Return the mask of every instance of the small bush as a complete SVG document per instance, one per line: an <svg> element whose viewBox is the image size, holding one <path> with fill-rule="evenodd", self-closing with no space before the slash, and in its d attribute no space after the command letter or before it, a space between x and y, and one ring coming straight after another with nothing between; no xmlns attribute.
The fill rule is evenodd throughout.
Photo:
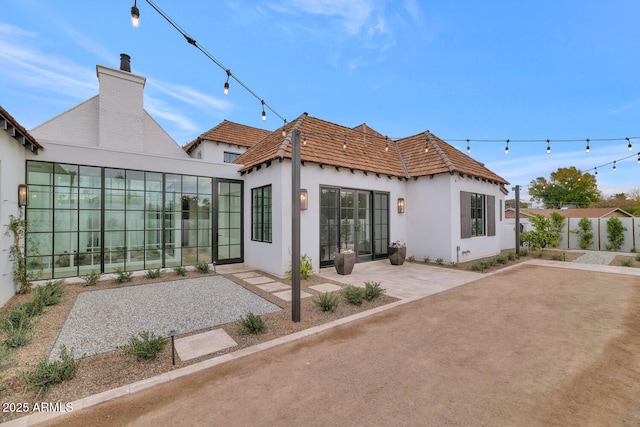
<svg viewBox="0 0 640 427"><path fill-rule="evenodd" d="M562 254L559 254L555 253L551 255L551 259L557 261L563 261L564 257Z"/></svg>
<svg viewBox="0 0 640 427"><path fill-rule="evenodd" d="M14 354L13 356L14 349L9 347L5 345L0 345L0 371L4 370L14 362Z"/></svg>
<svg viewBox="0 0 640 427"><path fill-rule="evenodd" d="M525 257L528 256L528 250L526 249L521 249L520 251L520 255L521 257Z"/></svg>
<svg viewBox="0 0 640 427"><path fill-rule="evenodd" d="M327 311L334 312L337 308L339 304L339 297L328 292L319 295L318 299L312 299L313 303L323 311Z"/></svg>
<svg viewBox="0 0 640 427"><path fill-rule="evenodd" d="M638 250L634 247L633 246L630 250L631 253L636 253L637 251Z"/></svg>
<svg viewBox="0 0 640 427"><path fill-rule="evenodd" d="M98 282L102 275L102 274L94 270L92 270L89 274L81 276L82 279L86 281L85 286L96 286Z"/></svg>
<svg viewBox="0 0 640 427"><path fill-rule="evenodd" d="M149 360L156 359L158 353L162 351L168 342L168 338L157 336L152 332L144 331L137 336L131 336L127 345L116 347L123 355L131 355L141 360Z"/></svg>
<svg viewBox="0 0 640 427"><path fill-rule="evenodd" d="M117 277L113 280L117 283L121 283L130 282L132 279L132 272L123 271L120 267L115 270L116 276Z"/></svg>
<svg viewBox="0 0 640 427"><path fill-rule="evenodd" d="M302 254L300 261L300 278L303 280L308 280L313 274L313 270L312 259L306 254ZM290 281L292 278L292 268L286 271L287 277Z"/></svg>
<svg viewBox="0 0 640 427"><path fill-rule="evenodd" d="M516 260L517 256L516 256L515 252L509 252L507 256L507 257L509 261L513 261Z"/></svg>
<svg viewBox="0 0 640 427"><path fill-rule="evenodd" d="M386 289L381 287L380 282L365 282L364 294L364 298L368 301L372 301L385 293Z"/></svg>
<svg viewBox="0 0 640 427"><path fill-rule="evenodd" d="M458 263L453 261L449 263L449 266L454 267L454 268L458 266Z"/></svg>
<svg viewBox="0 0 640 427"><path fill-rule="evenodd" d="M34 328L35 327L32 321L32 310L35 305L30 303L25 303L17 305L0 318L0 330L5 336L4 345L10 348L16 348L21 347L27 344L31 341Z"/></svg>
<svg viewBox="0 0 640 427"><path fill-rule="evenodd" d="M244 317L242 316L235 322L237 327L238 327L239 333L244 334L248 333L255 334L259 334L264 332L266 328L266 324L260 316L250 312Z"/></svg>
<svg viewBox="0 0 640 427"><path fill-rule="evenodd" d="M508 257L503 255L497 255L495 259L496 263L501 264L507 264L509 261Z"/></svg>
<svg viewBox="0 0 640 427"><path fill-rule="evenodd" d="M48 281L46 285L39 287L35 288L34 298L33 301L37 301L41 303L45 306L50 306L57 305L61 300L64 294L64 290L63 286L64 282L63 280L59 280L55 281Z"/></svg>
<svg viewBox="0 0 640 427"><path fill-rule="evenodd" d="M31 370L25 371L19 371L19 374L22 378L26 386L30 386L38 389L38 396L41 397L45 395L50 385L62 382L74 378L76 374L80 361L76 361L73 356L73 351L68 351L64 345L61 348L59 360L49 361L45 355Z"/></svg>
<svg viewBox="0 0 640 427"><path fill-rule="evenodd" d="M162 272L160 268L155 268L157 269L150 269L146 271L145 276L148 279L153 279L158 278L162 276Z"/></svg>
<svg viewBox="0 0 640 427"><path fill-rule="evenodd" d="M407 261L413 262L415 261L415 257L416 256L412 255L407 258L409 260Z"/></svg>
<svg viewBox="0 0 640 427"><path fill-rule="evenodd" d="M483 271L491 267L485 262L481 261L480 261L471 265L471 270L476 271Z"/></svg>
<svg viewBox="0 0 640 427"><path fill-rule="evenodd" d="M435 262L436 262L437 265L443 265L444 263L444 262L443 258L437 258Z"/></svg>
<svg viewBox="0 0 640 427"><path fill-rule="evenodd" d="M430 261L430 257L427 256L423 258L424 263L429 263Z"/></svg>
<svg viewBox="0 0 640 427"><path fill-rule="evenodd" d="M184 277L185 276L186 276L187 271L185 267L181 266L176 266L178 267L174 267L173 270L174 271L176 275Z"/></svg>
<svg viewBox="0 0 640 427"><path fill-rule="evenodd" d="M640 263L640 254L639 254L635 256L636 261L639 261Z"/></svg>
<svg viewBox="0 0 640 427"><path fill-rule="evenodd" d="M633 263L633 260L631 259L627 259L620 261L620 265L628 267L632 267Z"/></svg>
<svg viewBox="0 0 640 427"><path fill-rule="evenodd" d="M199 262L194 266L196 270L197 271L202 274L205 274L209 272L210 270L209 264L207 262L201 261L203 262Z"/></svg>
<svg viewBox="0 0 640 427"><path fill-rule="evenodd" d="M344 297L346 301L357 306L361 305L365 296L365 289L360 287L355 286L350 284L344 287L341 291L342 296Z"/></svg>

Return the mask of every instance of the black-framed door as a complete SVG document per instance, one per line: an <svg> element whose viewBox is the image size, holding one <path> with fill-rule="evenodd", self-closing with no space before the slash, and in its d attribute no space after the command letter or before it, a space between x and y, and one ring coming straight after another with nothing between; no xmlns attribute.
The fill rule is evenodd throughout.
<svg viewBox="0 0 640 427"><path fill-rule="evenodd" d="M384 193L365 190L325 187L321 187L320 216L320 265L324 266L333 264L333 254L339 248L346 248L352 250L356 253L358 261L367 261L382 256L386 256L386 248L388 244L388 204L389 198L388 193Z"/></svg>

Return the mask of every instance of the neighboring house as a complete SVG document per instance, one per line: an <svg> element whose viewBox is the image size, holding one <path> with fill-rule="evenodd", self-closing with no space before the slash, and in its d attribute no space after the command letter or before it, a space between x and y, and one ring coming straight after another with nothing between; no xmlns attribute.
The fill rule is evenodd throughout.
<svg viewBox="0 0 640 427"><path fill-rule="evenodd" d="M6 302L10 297L14 295L17 289L13 281L13 266L9 258L10 249L14 244L13 236L6 234L10 216L18 217L20 213L18 202L18 186L25 183L25 166L27 157L36 157L41 151L42 147L29 132L20 125L5 109L0 106L0 223L0 306Z"/></svg>
<svg viewBox="0 0 640 427"><path fill-rule="evenodd" d="M609 208L580 208L558 209L524 208L520 208L520 222L522 231L528 231L533 229L529 219L534 215L541 215L547 218L554 212L558 213L566 218L565 226L562 232L559 249L579 249L578 236L572 232L578 228L578 222L583 218L588 218L592 223L594 235L594 243L587 249L596 250L605 250L607 241L606 220L614 217L619 218L626 228L624 244L621 251L629 251L636 246L636 239L640 237L638 227L640 223L636 217L620 208L607 207ZM503 233L503 249L515 248L515 208L507 208L505 212L505 219Z"/></svg>
<svg viewBox="0 0 640 427"><path fill-rule="evenodd" d="M477 162L428 132L392 141L363 124L352 129L303 114L285 127L271 132L225 120L184 147L180 147L143 108L144 77L130 73L126 57L120 70L98 65L99 94L31 130L32 138L3 133L2 180L0 188L4 200L15 201L18 183L29 184L30 202L26 212L31 237L37 240L39 253L29 260L42 268L42 279L73 277L96 271L106 273L195 264L199 262L233 263L244 262L280 277L290 267L291 219L291 130L301 130L302 184L309 205L302 213L302 251L312 258L314 270L331 263L335 248L343 244L355 250L360 261L386 257L388 243L399 239L408 245L408 255L457 262L493 255L500 251L500 236L506 181ZM3 275L0 303L15 290ZM3 203L2 220L18 210Z"/></svg>

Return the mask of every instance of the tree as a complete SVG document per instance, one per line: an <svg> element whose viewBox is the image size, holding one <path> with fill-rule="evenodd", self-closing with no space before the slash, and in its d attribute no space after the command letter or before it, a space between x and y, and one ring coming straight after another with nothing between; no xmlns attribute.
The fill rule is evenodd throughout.
<svg viewBox="0 0 640 427"><path fill-rule="evenodd" d="M606 221L608 242L610 242L606 244L606 249L609 251L618 251L622 245L624 241L624 232L628 229L622 225L622 221L618 218L614 217Z"/></svg>
<svg viewBox="0 0 640 427"><path fill-rule="evenodd" d="M516 207L516 203L515 199L506 199L505 202L505 209L514 208ZM525 201L520 201L520 208L528 208L529 206L527 202Z"/></svg>
<svg viewBox="0 0 640 427"><path fill-rule="evenodd" d="M526 231L521 233L521 241L531 249L534 250L540 250L548 246L556 247L559 245L560 233L565 221L565 217L554 212L550 218L545 218L543 215L535 214L529 219L535 230Z"/></svg>
<svg viewBox="0 0 640 427"><path fill-rule="evenodd" d="M600 200L600 191L598 190L595 176L588 173L583 173L575 167L572 166L567 168L560 168L555 172L551 172L549 182L543 177L539 177L530 182L528 193L534 201L542 202L546 208L560 208L566 205L574 205L577 207L587 207L593 202Z"/></svg>
<svg viewBox="0 0 640 427"><path fill-rule="evenodd" d="M585 250L592 244L593 240L593 230L592 232L593 224L588 218L584 217L578 222L578 228L571 231L578 235L579 241L579 245L581 249Z"/></svg>

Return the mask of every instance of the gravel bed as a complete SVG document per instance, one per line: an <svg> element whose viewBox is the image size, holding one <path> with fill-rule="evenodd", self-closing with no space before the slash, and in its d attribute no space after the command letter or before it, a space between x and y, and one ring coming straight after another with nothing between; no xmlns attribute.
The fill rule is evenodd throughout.
<svg viewBox="0 0 640 427"><path fill-rule="evenodd" d="M587 251L585 254L575 259L573 262L578 263L592 264L609 265L614 259L618 255L629 255L626 253L611 252L597 251Z"/></svg>
<svg viewBox="0 0 640 427"><path fill-rule="evenodd" d="M75 357L83 357L114 350L116 346L126 344L131 336L144 331L150 331L160 336L168 336L170 330L176 330L179 335L234 321L249 312L256 314L264 314L282 310L278 306L222 276L209 276L205 277L84 292L79 295L60 332L50 353L50 357L58 357L61 344L69 349L73 348Z"/></svg>

